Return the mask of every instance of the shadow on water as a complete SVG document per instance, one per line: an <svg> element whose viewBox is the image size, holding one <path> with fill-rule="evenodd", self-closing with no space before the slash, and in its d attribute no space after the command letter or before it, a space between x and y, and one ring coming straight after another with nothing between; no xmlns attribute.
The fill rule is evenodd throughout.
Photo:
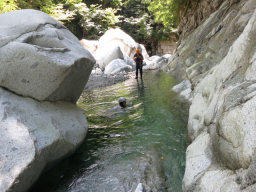
<svg viewBox="0 0 256 192"><path fill-rule="evenodd" d="M139 80L131 79L125 82L108 87L84 92L79 100L78 105L85 110L89 126L88 134L86 139L76 152L70 157L64 160L48 172L44 173L29 192L37 192L44 191L51 192L100 192L104 191L109 192L121 192L134 191L139 183L143 184L145 188L156 192L167 191L171 191L175 192L182 191L181 188L185 165L185 152L187 145L187 137L186 128L188 111L188 105L178 99L171 89L175 82L170 76L162 72L148 72L144 74L143 80ZM125 110L114 112L109 110L118 104L118 98L122 96L127 98L128 106Z"/></svg>

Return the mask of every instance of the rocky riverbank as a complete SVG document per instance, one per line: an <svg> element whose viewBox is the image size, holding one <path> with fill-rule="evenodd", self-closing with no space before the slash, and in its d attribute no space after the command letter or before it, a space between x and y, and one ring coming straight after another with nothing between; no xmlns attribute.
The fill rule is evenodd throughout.
<svg viewBox="0 0 256 192"><path fill-rule="evenodd" d="M163 69L169 72L182 82L176 89L180 93L191 101L188 124L188 133L191 143L186 152L186 169L183 181L183 191L198 191L202 192L215 191L219 191L223 192L230 191L234 192L245 191L256 191L256 173L255 169L256 147L256 124L255 120L256 106L256 80L255 76L256 72L256 43L255 39L256 35L256 0L251 0L229 1L225 0L219 6L217 10L206 19L189 35L181 40L180 44L174 56L169 61L168 65Z"/></svg>

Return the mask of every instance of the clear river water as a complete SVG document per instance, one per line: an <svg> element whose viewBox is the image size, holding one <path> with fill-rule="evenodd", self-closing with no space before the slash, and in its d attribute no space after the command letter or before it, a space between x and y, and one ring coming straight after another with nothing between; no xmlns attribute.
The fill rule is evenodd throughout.
<svg viewBox="0 0 256 192"><path fill-rule="evenodd" d="M84 109L88 121L89 127L87 138L73 155L59 163L49 171L43 174L29 192L134 192L139 183L142 183L145 191L162 192L178 192L183 190L181 189L185 166L185 151L188 143L186 130L188 114L188 105L180 100L175 93L170 90L175 83L174 79L166 73L151 71L144 74L143 80L130 79L124 82L107 87L88 91L84 91L78 102L79 106ZM115 111L110 109L118 105L118 97L126 97L128 105L127 109Z"/></svg>

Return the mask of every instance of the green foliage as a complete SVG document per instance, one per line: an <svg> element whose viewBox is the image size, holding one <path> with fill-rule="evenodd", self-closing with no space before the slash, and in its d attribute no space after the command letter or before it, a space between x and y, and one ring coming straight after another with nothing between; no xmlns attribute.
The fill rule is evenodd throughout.
<svg viewBox="0 0 256 192"><path fill-rule="evenodd" d="M19 9L18 8L16 0L0 0L0 13L3 13L15 10Z"/></svg>
<svg viewBox="0 0 256 192"><path fill-rule="evenodd" d="M0 0L0 13L2 13L18 9L23 9L27 8L40 10L50 15L68 27L78 38L97 39L108 29L118 27L122 29L135 39L138 42L145 44L148 49L150 49L156 45L158 40L168 39L168 34L178 25L180 8L183 6L185 1L187 2L190 0Z"/></svg>
<svg viewBox="0 0 256 192"><path fill-rule="evenodd" d="M76 5L75 5L78 16L79 14L80 20L79 24L83 29L85 38L90 39L97 39L105 33L105 31L112 27L114 27L117 22L119 21L117 16L115 15L116 11L115 9L111 8L107 8L103 9L100 5L92 5L88 8L86 4L82 3L81 3Z"/></svg>
<svg viewBox="0 0 256 192"><path fill-rule="evenodd" d="M82 1L87 5L89 6L92 5L101 5L103 9L104 8L108 8L109 7L114 8L118 8L122 5L122 1L120 0L86 0Z"/></svg>
<svg viewBox="0 0 256 192"><path fill-rule="evenodd" d="M148 3L149 3L149 7L148 8L154 15L157 22L160 22L164 24L164 26L171 29L177 27L177 26L179 22L179 12L182 5L184 4L185 0L143 0Z"/></svg>

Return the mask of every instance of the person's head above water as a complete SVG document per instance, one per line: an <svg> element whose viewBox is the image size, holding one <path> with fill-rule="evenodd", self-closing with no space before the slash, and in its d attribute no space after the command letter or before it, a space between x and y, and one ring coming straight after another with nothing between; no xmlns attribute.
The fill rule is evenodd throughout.
<svg viewBox="0 0 256 192"><path fill-rule="evenodd" d="M138 49L136 49L136 53L140 53L140 50Z"/></svg>
<svg viewBox="0 0 256 192"><path fill-rule="evenodd" d="M127 107L126 106L126 98L122 97L120 97L118 101L120 106L123 108Z"/></svg>

